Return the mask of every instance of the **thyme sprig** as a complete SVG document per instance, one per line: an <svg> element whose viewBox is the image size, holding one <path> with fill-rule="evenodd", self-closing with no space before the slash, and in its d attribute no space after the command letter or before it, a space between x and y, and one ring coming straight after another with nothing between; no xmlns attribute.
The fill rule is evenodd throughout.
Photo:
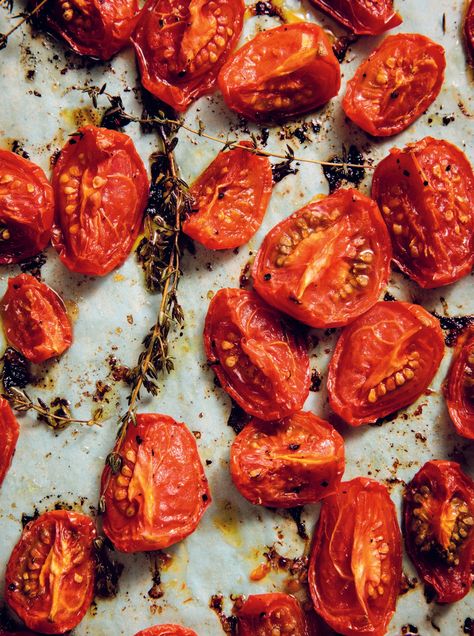
<svg viewBox="0 0 474 636"><path fill-rule="evenodd" d="M0 33L0 51L6 48L10 36L26 22L39 12L48 1L49 0L41 0L32 10L26 13L23 13L16 17L21 17L21 20L5 34ZM1 0L1 6L7 8L10 13L13 6L12 0Z"/></svg>

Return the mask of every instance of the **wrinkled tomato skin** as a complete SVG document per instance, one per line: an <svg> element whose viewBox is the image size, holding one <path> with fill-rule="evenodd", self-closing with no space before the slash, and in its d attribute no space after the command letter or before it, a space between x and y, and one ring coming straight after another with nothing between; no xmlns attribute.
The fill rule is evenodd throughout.
<svg viewBox="0 0 474 636"><path fill-rule="evenodd" d="M384 0L375 3L370 0L310 0L316 7L340 23L356 35L377 35L396 27L402 23L401 16L393 9L393 0Z"/></svg>
<svg viewBox="0 0 474 636"><path fill-rule="evenodd" d="M325 104L338 93L340 86L340 67L327 36L321 28L315 24L301 22L281 26L261 32L234 53L221 70L218 80L220 90L228 107L243 116L256 121L282 121L295 116L310 112Z"/></svg>
<svg viewBox="0 0 474 636"><path fill-rule="evenodd" d="M94 594L95 563L93 551L93 541L96 535L95 527L92 519L86 515L62 510L45 513L26 525L19 541L13 550L7 566L5 582L5 601L20 618L28 628L46 634L61 634L72 629L79 624L91 604ZM30 576L39 570L31 564L41 566L41 578ZM28 579L22 576L28 573Z"/></svg>
<svg viewBox="0 0 474 636"><path fill-rule="evenodd" d="M424 288L432 288L453 283L469 273L474 265L474 174L468 159L457 147L445 141L426 137L420 141L409 145L403 150L394 148L375 170L372 186L372 195L381 209L392 240L395 262L402 271Z"/></svg>
<svg viewBox="0 0 474 636"><path fill-rule="evenodd" d="M204 345L208 363L213 369L222 387L248 414L266 421L282 419L300 410L309 394L310 376L308 352L300 337L288 329L279 313L265 304L256 293L237 289L221 289L214 296L209 306L204 329Z"/></svg>
<svg viewBox="0 0 474 636"><path fill-rule="evenodd" d="M102 475L101 495L106 507L103 517L103 529L118 551L130 553L164 549L180 541L194 532L211 501L211 496L194 437L183 423L179 423L167 416L156 414L139 414L137 418L137 425L129 424L123 444L113 451L121 457L121 469L115 476L107 463Z"/></svg>
<svg viewBox="0 0 474 636"><path fill-rule="evenodd" d="M152 94L180 112L185 111L191 103L201 96L212 92L215 88L219 71L238 41L242 30L245 7L243 0L148 0L143 10L141 18L132 39L140 69L142 85Z"/></svg>
<svg viewBox="0 0 474 636"><path fill-rule="evenodd" d="M252 271L255 289L265 301L307 325L318 328L340 327L348 324L373 306L387 283L390 269L391 249L389 235L377 206L372 200L353 189L339 189L331 195L311 202L274 227L266 236L257 254Z"/></svg>
<svg viewBox="0 0 474 636"><path fill-rule="evenodd" d="M231 448L230 469L233 481L240 493L252 503L269 507L289 508L318 502L324 497L334 492L341 479L345 467L343 438L330 424L310 412L299 412L283 420L276 422L268 422L252 419L238 435Z"/></svg>
<svg viewBox="0 0 474 636"><path fill-rule="evenodd" d="M466 514L472 520L474 516L474 482L464 473L456 462L436 460L427 462L418 472L406 488L404 496L404 507L403 511L405 544L409 555L423 581L436 592L436 601L440 603L453 603L467 595L474 580L474 571L472 567L474 560L474 532L473 525L467 526L468 533L457 554L459 561L458 565L449 564L432 550L422 551L416 542L421 530L413 528L414 521L424 521L425 517L418 515L415 519L414 512L417 507L423 509L424 498L430 523L427 529L427 537L438 540L444 533L442 514L446 517L449 512L448 504L457 497L465 503L468 510ZM426 488L427 496L420 493L420 488Z"/></svg>
<svg viewBox="0 0 474 636"><path fill-rule="evenodd" d="M428 387L438 369L444 353L444 341L439 322L422 307L398 301L382 302L378 303L344 330L338 341L330 362L327 382L330 407L349 425L358 426L372 422L414 402Z"/></svg>
<svg viewBox="0 0 474 636"><path fill-rule="evenodd" d="M53 190L43 171L32 162L10 151L0 150L0 231L3 237L0 243L0 265L12 264L36 255L46 247L50 240L54 214L54 199ZM9 237L4 236L7 230Z"/></svg>
<svg viewBox="0 0 474 636"><path fill-rule="evenodd" d="M141 227L143 214L148 198L149 183L145 167L129 136L119 132L89 125L80 129L68 142L61 152L54 168L53 183L56 199L56 214L52 238L52 243L65 266L72 271L83 274L103 276L123 264L131 250Z"/></svg>
<svg viewBox="0 0 474 636"><path fill-rule="evenodd" d="M294 636L309 636L309 629L305 615L298 601L292 596L281 593L270 593L266 594L250 595L244 602L237 612L239 636L273 636L279 628L281 634L290 634Z"/></svg>
<svg viewBox="0 0 474 636"><path fill-rule="evenodd" d="M15 450L20 430L19 425L7 400L0 396L0 488L9 469Z"/></svg>
<svg viewBox="0 0 474 636"><path fill-rule="evenodd" d="M402 575L402 555L401 534L398 524L395 507L385 486L371 479L361 477L340 484L336 493L323 500L311 551L308 578L311 596L316 611L333 630L345 636L383 636L394 613Z"/></svg>
<svg viewBox="0 0 474 636"><path fill-rule="evenodd" d="M464 33L465 45L467 50L469 63L474 66L474 0L470 0L464 21L463 29Z"/></svg>
<svg viewBox="0 0 474 636"><path fill-rule="evenodd" d="M443 47L426 37L419 34L398 34L387 37L377 49L359 67L353 79L349 81L342 105L347 116L363 130L373 136L391 136L403 131L422 115L437 97L443 84L446 62Z"/></svg>
<svg viewBox="0 0 474 636"><path fill-rule="evenodd" d="M458 434L469 439L474 439L474 327L470 327L458 340L445 387L445 397L450 417Z"/></svg>
<svg viewBox="0 0 474 636"><path fill-rule="evenodd" d="M194 211L183 225L183 231L193 239L204 245L207 249L232 249L246 244L260 227L270 199L273 184L271 165L268 157L255 154L242 148L236 148L218 155L191 187L190 192L194 202ZM254 146L249 142L240 142L240 146L244 146L250 149Z"/></svg>
<svg viewBox="0 0 474 636"><path fill-rule="evenodd" d="M31 362L38 363L60 355L69 348L72 342L72 326L62 300L55 291L29 274L24 273L9 279L7 291L0 302L0 314L8 343L18 350Z"/></svg>
<svg viewBox="0 0 474 636"><path fill-rule="evenodd" d="M170 624L160 625L148 628L137 633L135 636L197 636L197 634L192 630L178 625Z"/></svg>

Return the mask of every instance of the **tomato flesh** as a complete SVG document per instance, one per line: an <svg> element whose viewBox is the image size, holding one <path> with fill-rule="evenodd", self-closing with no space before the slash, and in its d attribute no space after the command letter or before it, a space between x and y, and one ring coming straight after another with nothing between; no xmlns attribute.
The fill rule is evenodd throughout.
<svg viewBox="0 0 474 636"><path fill-rule="evenodd" d="M316 7L336 20L356 35L378 35L401 24L402 20L399 14L393 10L393 0L383 0L375 2L372 0L310 0Z"/></svg>
<svg viewBox="0 0 474 636"><path fill-rule="evenodd" d="M292 596L281 593L271 593L267 594L250 595L245 601L237 613L238 623L238 636L276 636L274 634L298 636L309 636L308 626L305 615L298 601Z"/></svg>
<svg viewBox="0 0 474 636"><path fill-rule="evenodd" d="M458 434L469 439L474 439L474 328L471 327L458 341L449 373L445 390L446 402L451 419Z"/></svg>
<svg viewBox="0 0 474 636"><path fill-rule="evenodd" d="M148 628L139 632L134 636L198 636L193 630L183 627L179 625L169 624L164 625L160 625Z"/></svg>
<svg viewBox="0 0 474 636"><path fill-rule="evenodd" d="M0 486L1 486L9 469L15 450L20 430L19 425L7 400L0 396Z"/></svg>
<svg viewBox="0 0 474 636"><path fill-rule="evenodd" d="M465 44L467 49L469 61L472 64L474 64L474 0L470 0L467 11L464 21L464 32Z"/></svg>

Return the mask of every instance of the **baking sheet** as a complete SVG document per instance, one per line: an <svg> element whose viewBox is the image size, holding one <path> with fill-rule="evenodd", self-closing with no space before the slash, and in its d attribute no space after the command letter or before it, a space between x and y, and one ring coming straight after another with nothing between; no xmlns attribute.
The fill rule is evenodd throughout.
<svg viewBox="0 0 474 636"><path fill-rule="evenodd" d="M77 636L130 635L154 623L177 622L194 629L202 636L223 634L220 622L208 605L212 594L223 594L225 612L230 613L232 595L267 592L284 589L287 572L273 572L257 583L248 578L271 544L290 558L302 555L305 545L289 517L248 504L233 487L228 470L229 447L235 433L227 426L231 400L214 385L214 373L206 367L201 335L210 295L223 286L238 286L241 271L256 251L266 231L313 196L326 193L328 185L319 166L300 164L298 173L287 177L274 188L269 210L257 235L237 253L213 253L197 245L196 255L185 254L179 294L187 324L171 345L177 370L163 381L159 397L143 399L140 411L167 413L197 432L199 449L210 484L214 501L194 535L166 551L172 558L162 573L164 597L151 599L152 573L148 555L117 555L125 567L116 599L98 601L73 633ZM107 278L88 278L67 272L50 248L42 278L65 298L74 320L75 343L61 359L36 367L37 382L28 392L47 401L59 395L70 399L75 416L88 418L97 407L105 410L103 426L91 428L76 425L56 434L29 416L20 417L21 433L13 463L0 492L0 581L12 548L21 534L21 513L50 510L59 502L95 515L100 475L107 455L114 442L119 415L126 410L127 387L111 378L111 357L132 367L140 351L140 342L153 323L158 300L144 290L141 270L133 257ZM0 147L9 149L15 139L48 174L51 155L82 122L98 123L89 98L73 87L106 83L108 92L121 95L128 112L141 113L134 89L139 83L131 49L120 53L110 64L91 63L72 54L61 44L26 27L12 35L8 47L0 53ZM401 146L429 134L457 143L474 162L470 113L474 113L472 75L466 69L460 29L464 0L427 2L395 0L405 22L392 32L421 32L443 45L447 52L446 81L438 99L416 123L398 137L375 143L344 119L340 104L346 81L382 37L362 38L351 46L342 65L343 83L339 98L305 120L321 125L308 131L309 141L300 142L292 133L301 123L271 129L266 149L281 153L289 142L299 157L327 159L353 142L363 149L365 158L378 162L393 145ZM428 397L424 396L382 427L340 428L346 443L346 479L367 474L388 484L398 508L404 480L408 482L424 462L433 458L456 459L473 476L473 445L455 435L439 391L453 351L448 349ZM426 603L420 583L400 598L388 634L396 636L408 622L425 635L462 633L463 620L474 613L474 593L449 608ZM393 272L388 290L398 299L420 303L428 309L455 316L474 312L472 275L449 287L424 291ZM228 113L219 95L200 99L186 114L186 123L196 128L202 120L209 135L246 139L250 131L261 136L259 127L242 125ZM181 131L176 154L184 179L191 182L216 154L221 146ZM338 333L316 332L320 342L311 353L312 366L324 375L320 392L311 393L304 408L330 419L325 388L326 368ZM334 22L297 0L284 2L286 18L316 21L339 35L344 33ZM127 128L145 162L157 143L153 134L143 135L134 123ZM280 24L278 18L248 15L242 42L259 30ZM311 532L319 507L307 506L302 516ZM93 401L97 380L111 386L102 402ZM4 291L8 277L20 271L14 266L1 269L0 294ZM15 22L0 8L0 32ZM416 574L408 560L403 569L410 579ZM359 187L367 194L371 175Z"/></svg>

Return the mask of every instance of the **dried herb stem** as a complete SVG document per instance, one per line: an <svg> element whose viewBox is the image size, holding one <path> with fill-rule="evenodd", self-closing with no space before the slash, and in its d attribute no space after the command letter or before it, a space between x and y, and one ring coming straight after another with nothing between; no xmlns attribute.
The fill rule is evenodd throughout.
<svg viewBox="0 0 474 636"><path fill-rule="evenodd" d="M41 9L49 0L41 0L38 5L29 12L23 15L20 21L9 31L5 34L0 34L0 51L6 47L8 42L9 37L27 21L32 17L38 13ZM11 3L7 0L2 0L2 6L10 7Z"/></svg>

